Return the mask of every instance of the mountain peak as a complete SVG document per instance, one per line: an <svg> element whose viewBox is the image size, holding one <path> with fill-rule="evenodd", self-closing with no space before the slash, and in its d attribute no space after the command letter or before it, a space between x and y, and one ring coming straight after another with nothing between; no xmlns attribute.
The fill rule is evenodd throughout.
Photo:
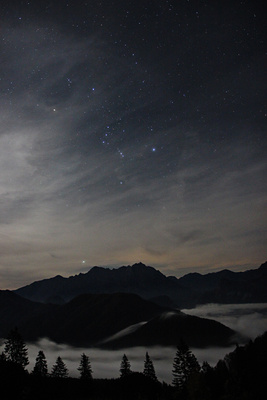
<svg viewBox="0 0 267 400"><path fill-rule="evenodd" d="M148 267L144 264L141 262L137 263L136 263L132 265L132 268L150 268Z"/></svg>

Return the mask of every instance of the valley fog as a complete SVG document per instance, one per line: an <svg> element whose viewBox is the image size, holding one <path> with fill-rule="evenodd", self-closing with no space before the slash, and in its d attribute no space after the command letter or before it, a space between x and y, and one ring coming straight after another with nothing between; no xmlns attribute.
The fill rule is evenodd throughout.
<svg viewBox="0 0 267 400"><path fill-rule="evenodd" d="M188 314L200 317L209 318L217 321L229 327L248 339L253 339L262 334L267 330L267 303L259 303L257 304L209 304L201 305L195 308L180 310Z"/></svg>
<svg viewBox="0 0 267 400"><path fill-rule="evenodd" d="M126 354L130 362L132 371L143 372L145 353L148 352L153 362L158 379L167 383L171 383L172 379L172 371L173 361L176 351L176 347L161 347L159 346L147 348L142 347L126 348L118 350L104 350L93 348L80 348L69 346L65 344L56 344L45 337L34 343L27 343L30 363L27 368L30 372L33 369L38 351L43 350L47 359L49 372L50 372L58 356L62 357L69 371L70 376L75 377L79 376L78 368L80 361L81 354L84 353L89 356L93 372L93 378L117 378L121 375L119 371L121 361L123 354ZM190 314L213 319L223 323L249 339L253 339L267 330L267 304L247 304L231 305L209 304L190 309L184 309L183 312ZM228 353L234 350L235 346L228 347L214 347L202 349L191 348L201 365L206 360L213 366ZM1 351L3 351L3 346L1 346Z"/></svg>
<svg viewBox="0 0 267 400"><path fill-rule="evenodd" d="M120 374L119 370L123 354L126 354L131 365L131 370L137 372L143 372L145 355L147 350L153 362L158 379L167 383L171 383L172 379L172 373L173 361L176 351L176 347L140 347L126 348L118 350L105 350L89 348L74 348L70 346L55 344L47 339L43 339L38 342L33 344L28 344L30 364L27 368L31 372L35 363L36 355L41 348L44 352L48 362L48 369L50 373L57 356L61 356L69 371L70 376L75 377L79 377L78 367L80 362L81 354L84 353L89 356L93 372L93 378L118 378ZM208 361L211 365L215 365L219 359L224 357L225 354L233 350L234 346L226 348L192 349L201 365L203 361Z"/></svg>

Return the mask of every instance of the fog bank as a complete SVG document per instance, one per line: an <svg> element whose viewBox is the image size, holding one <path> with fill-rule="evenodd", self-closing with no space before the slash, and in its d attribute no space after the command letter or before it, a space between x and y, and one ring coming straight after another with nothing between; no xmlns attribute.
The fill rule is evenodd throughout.
<svg viewBox="0 0 267 400"><path fill-rule="evenodd" d="M81 354L84 353L89 356L93 372L93 378L118 378L120 375L119 369L123 354L126 354L130 362L132 371L143 372L145 356L147 350L154 364L157 376L160 381L171 383L172 379L172 371L173 361L176 351L176 347L150 347L146 348L142 347L126 348L118 350L106 350L91 348L75 348L67 345L57 344L47 339L42 339L36 343L28 344L30 363L27 370L32 371L38 351L42 348L47 358L49 372L55 362L57 356L61 356L68 368L71 376L78 377L79 373L77 369L79 365ZM232 351L234 347L220 348L192 349L201 365L204 361L208 361L211 365L215 365L219 359L224 357L228 352Z"/></svg>
<svg viewBox="0 0 267 400"><path fill-rule="evenodd" d="M267 303L259 303L257 304L209 304L201 305L191 309L183 309L182 311L188 314L211 319L218 321L239 333L247 339L253 339L262 334L267 330Z"/></svg>
<svg viewBox="0 0 267 400"><path fill-rule="evenodd" d="M77 377L79 376L78 368L80 361L81 354L84 353L89 356L93 372L93 378L117 378L121 375L119 371L121 361L123 354L126 354L131 364L131 370L139 372L143 372L145 353L148 352L154 364L157 376L160 381L171 383L172 379L172 371L173 361L176 351L176 347L164 347L158 346L146 348L142 347L126 348L118 350L105 350L93 348L82 348L74 347L64 344L58 344L53 342L46 338L43 338L34 343L27 343L30 363L28 367L30 373L34 366L36 357L40 349L43 350L46 356L48 363L48 370L50 372L58 356L62 357L69 371L70 376ZM267 329L267 304L230 304L226 305L214 304L209 304L196 307L193 309L184 309L183 312L190 314L213 319L221 322L245 336L252 339L264 333ZM206 360L213 366L228 353L234 350L235 346L229 347L214 347L203 349L191 348L201 365ZM136 327L129 327L129 332ZM3 344L0 348L0 352L3 351Z"/></svg>

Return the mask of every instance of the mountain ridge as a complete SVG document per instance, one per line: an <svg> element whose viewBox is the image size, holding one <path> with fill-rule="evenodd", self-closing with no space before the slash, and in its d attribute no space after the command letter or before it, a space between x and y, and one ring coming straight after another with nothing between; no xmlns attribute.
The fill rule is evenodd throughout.
<svg viewBox="0 0 267 400"><path fill-rule="evenodd" d="M16 326L26 341L35 341L41 338L46 337L57 343L66 343L70 345L81 347L96 347L112 349L118 349L126 345L132 347L143 345L177 345L180 336L184 336L190 345L205 347L211 345L225 346L233 342L235 332L218 322L185 314L172 308L160 306L152 302L143 299L138 295L126 293L102 294L83 294L62 305L35 303L11 292L0 291L0 337L6 337L10 330Z"/></svg>
<svg viewBox="0 0 267 400"><path fill-rule="evenodd" d="M80 294L87 293L113 293L120 292L137 294L146 299L163 295L170 294L175 303L183 301L186 296L186 289L175 281L171 280L155 268L139 263L132 266L123 266L119 268L110 269L101 267L93 267L88 272L66 278L55 277L34 282L31 284L16 290L14 292L28 299L41 302L49 302L56 296L61 299L61 303L68 301Z"/></svg>
<svg viewBox="0 0 267 400"><path fill-rule="evenodd" d="M267 293L265 289L267 285L267 261L257 269L253 269L242 272L234 272L226 269L218 272L214 272L203 275L198 273L187 274L180 278L165 275L154 268L141 263L111 269L95 266L87 272L65 278L59 275L54 277L34 282L28 285L13 291L21 296L34 301L46 303L53 302L62 304L83 293L134 293L148 300L154 298L168 297L171 303L176 304L178 308L189 307L210 302L217 303L224 303L267 302Z"/></svg>

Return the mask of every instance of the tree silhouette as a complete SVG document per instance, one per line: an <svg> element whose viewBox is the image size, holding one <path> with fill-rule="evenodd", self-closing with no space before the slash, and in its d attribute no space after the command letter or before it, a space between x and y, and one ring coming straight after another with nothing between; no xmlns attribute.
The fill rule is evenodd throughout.
<svg viewBox="0 0 267 400"><path fill-rule="evenodd" d="M154 366L152 361L147 351L146 354L144 364L144 369L143 374L148 377L155 381L157 381L157 378L155 372Z"/></svg>
<svg viewBox="0 0 267 400"><path fill-rule="evenodd" d="M10 331L5 342L4 352L7 361L11 361L20 365L24 368L29 364L28 355L28 350L17 328L14 328L16 329Z"/></svg>
<svg viewBox="0 0 267 400"><path fill-rule="evenodd" d="M87 356L83 353L81 356L80 364L78 368L78 371L80 371L80 378L83 379L92 379L92 369L90 364L89 357Z"/></svg>
<svg viewBox="0 0 267 400"><path fill-rule="evenodd" d="M56 362L54 365L51 372L51 376L55 378L67 378L68 376L68 370L65 364L60 356L58 357L57 358Z"/></svg>
<svg viewBox="0 0 267 400"><path fill-rule="evenodd" d="M196 358L187 345L187 344L182 341L178 347L177 345L177 350L173 365L173 379L172 384L179 389L183 389L188 381L188 380L194 373L198 373L200 370L200 366Z"/></svg>
<svg viewBox="0 0 267 400"><path fill-rule="evenodd" d="M47 361L43 351L41 350L40 350L36 358L36 362L33 370L32 373L39 376L44 377L48 375Z"/></svg>
<svg viewBox="0 0 267 400"><path fill-rule="evenodd" d="M210 372L211 370L212 372L212 367L210 365L207 361L204 361L201 367L201 372L204 374L206 374Z"/></svg>
<svg viewBox="0 0 267 400"><path fill-rule="evenodd" d="M122 358L120 370L121 375L119 376L123 377L127 376L132 373L130 363L128 360L127 356L124 354Z"/></svg>

